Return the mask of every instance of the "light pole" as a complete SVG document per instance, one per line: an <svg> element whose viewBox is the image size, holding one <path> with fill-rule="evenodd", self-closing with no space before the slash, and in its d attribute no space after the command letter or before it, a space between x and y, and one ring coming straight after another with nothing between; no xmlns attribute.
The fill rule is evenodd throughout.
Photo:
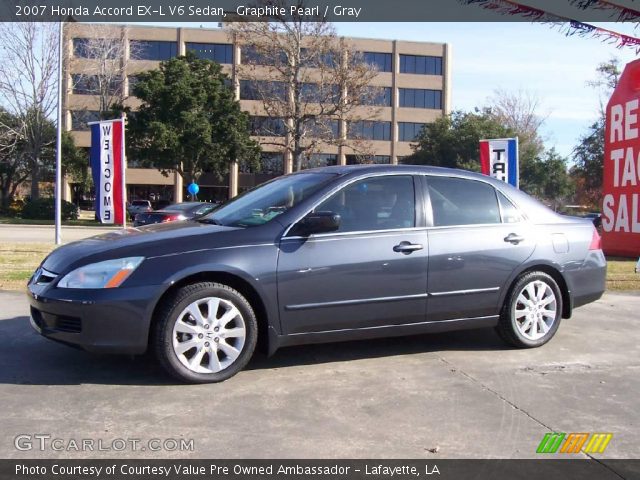
<svg viewBox="0 0 640 480"><path fill-rule="evenodd" d="M62 241L61 238L61 207L62 185L61 151L62 145L62 80L63 58L63 23L62 19L59 23L58 62L57 115L56 164L55 193L55 244L60 245Z"/></svg>

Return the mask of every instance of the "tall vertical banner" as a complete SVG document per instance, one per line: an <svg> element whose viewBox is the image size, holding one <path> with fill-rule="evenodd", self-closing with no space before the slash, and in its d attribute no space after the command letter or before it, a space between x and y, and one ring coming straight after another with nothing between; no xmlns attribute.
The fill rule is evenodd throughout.
<svg viewBox="0 0 640 480"><path fill-rule="evenodd" d="M124 118L120 119L110 120L90 123L91 131L91 139L90 160L96 195L96 201L95 206L97 217L101 223L110 224L125 224L126 218L124 189Z"/></svg>
<svg viewBox="0 0 640 480"><path fill-rule="evenodd" d="M481 172L484 174L508 183L519 189L519 165L518 142L518 138L510 138L508 139L500 139L480 140L480 150Z"/></svg>
<svg viewBox="0 0 640 480"><path fill-rule="evenodd" d="M603 175L602 235L603 249L607 254L640 257L640 83L640 59L627 64L609 101L606 109L604 166Z"/></svg>

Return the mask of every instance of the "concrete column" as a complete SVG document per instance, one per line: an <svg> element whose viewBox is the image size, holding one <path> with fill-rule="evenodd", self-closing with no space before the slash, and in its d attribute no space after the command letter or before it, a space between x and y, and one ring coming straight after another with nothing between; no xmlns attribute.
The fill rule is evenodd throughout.
<svg viewBox="0 0 640 480"><path fill-rule="evenodd" d="M397 77L399 73L399 56L397 52L397 42L395 39L392 43L392 81L391 90L392 88L391 97L391 147L390 154L391 158L390 160L391 164L397 164L396 148L398 140L398 128L396 120L398 106L397 83Z"/></svg>
<svg viewBox="0 0 640 480"><path fill-rule="evenodd" d="M174 203L178 203L183 201L183 180L179 173L178 172L174 172Z"/></svg>
<svg viewBox="0 0 640 480"><path fill-rule="evenodd" d="M229 198L232 198L238 195L239 187L239 170L237 161L230 162L229 171Z"/></svg>
<svg viewBox="0 0 640 480"><path fill-rule="evenodd" d="M452 45L448 42L444 47L443 64L443 113L446 115L450 114L451 110L451 82L452 60Z"/></svg>

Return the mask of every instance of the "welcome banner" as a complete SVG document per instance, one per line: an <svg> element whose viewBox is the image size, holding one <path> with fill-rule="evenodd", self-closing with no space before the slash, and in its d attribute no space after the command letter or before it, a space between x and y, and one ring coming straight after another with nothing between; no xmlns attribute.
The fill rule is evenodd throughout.
<svg viewBox="0 0 640 480"><path fill-rule="evenodd" d="M508 139L502 139L480 140L480 150L481 172L484 174L508 183L519 189L519 169L518 138L510 138Z"/></svg>
<svg viewBox="0 0 640 480"><path fill-rule="evenodd" d="M97 217L101 223L110 224L125 224L124 171L124 119L117 119L90 123L91 129L91 139L90 160L96 195L96 202L95 206Z"/></svg>

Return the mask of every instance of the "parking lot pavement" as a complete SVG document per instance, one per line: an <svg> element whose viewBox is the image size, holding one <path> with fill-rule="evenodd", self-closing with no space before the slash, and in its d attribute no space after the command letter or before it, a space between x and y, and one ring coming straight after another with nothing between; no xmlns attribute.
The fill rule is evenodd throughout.
<svg viewBox="0 0 640 480"><path fill-rule="evenodd" d="M5 242L24 242L55 243L55 227L52 225L22 225L0 224L0 241ZM111 231L120 227L96 227L74 226L63 226L61 229L61 237L64 244L68 243Z"/></svg>
<svg viewBox="0 0 640 480"><path fill-rule="evenodd" d="M640 295L607 294L600 301L577 310L572 320L564 320L555 339L541 349L515 350L506 348L491 329L378 340L284 348L269 359L257 354L246 370L223 384L191 386L172 383L149 356L137 358L92 355L40 338L29 328L25 295L4 292L0 294L0 334L5 343L0 351L0 396L2 402L0 458L129 457L254 458L532 458L545 432L610 432L614 435L603 457L636 458L640 456L638 401L640 394L640 335L637 323ZM83 439L101 440L103 447L112 447L114 439L140 440L144 446L149 439L193 439L193 451L85 451L39 451L34 440L34 450L19 451L13 446L16 435L44 434L61 440L64 448Z"/></svg>

